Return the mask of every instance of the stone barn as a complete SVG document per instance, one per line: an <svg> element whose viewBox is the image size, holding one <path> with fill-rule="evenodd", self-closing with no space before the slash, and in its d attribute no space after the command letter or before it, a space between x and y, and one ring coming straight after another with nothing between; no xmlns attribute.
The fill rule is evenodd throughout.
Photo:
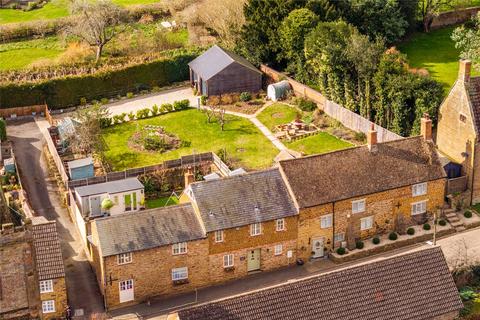
<svg viewBox="0 0 480 320"><path fill-rule="evenodd" d="M217 95L236 92L257 92L261 90L262 86L262 72L256 68L244 58L236 54L226 50L216 45L215 45L204 53L189 63L190 71L190 82L192 87L196 88L199 93L206 96Z"/></svg>

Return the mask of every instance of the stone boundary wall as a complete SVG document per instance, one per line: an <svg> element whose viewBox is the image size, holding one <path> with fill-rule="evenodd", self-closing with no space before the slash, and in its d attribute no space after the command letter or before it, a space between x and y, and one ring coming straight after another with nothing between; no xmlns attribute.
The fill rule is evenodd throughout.
<svg viewBox="0 0 480 320"><path fill-rule="evenodd" d="M468 8L450 11L442 13L435 17L431 25L431 29L437 29L448 26L460 24L465 22L469 20L472 16L476 14L480 11L480 7L472 7Z"/></svg>
<svg viewBox="0 0 480 320"><path fill-rule="evenodd" d="M459 192L464 192L467 188L467 176L462 176L457 178L447 179L447 195L449 194L453 194Z"/></svg>
<svg viewBox="0 0 480 320"><path fill-rule="evenodd" d="M367 134L373 124L376 128L379 142L382 142L402 139L403 137L384 128L353 112L329 100L319 92L265 65L261 65L260 70L270 79L276 82L284 79L288 81L296 95L303 96L315 102L326 114L342 123L346 127L352 130Z"/></svg>

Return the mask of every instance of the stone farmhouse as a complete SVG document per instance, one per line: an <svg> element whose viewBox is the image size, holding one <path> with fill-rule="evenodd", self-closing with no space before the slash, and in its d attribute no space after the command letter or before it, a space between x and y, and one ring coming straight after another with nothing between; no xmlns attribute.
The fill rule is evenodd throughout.
<svg viewBox="0 0 480 320"><path fill-rule="evenodd" d="M118 214L92 220L89 239L91 259L108 310L145 301L155 296L169 296L247 276L250 272L267 271L287 266L302 260L325 257L338 246L348 246L359 240L390 231L404 232L407 226L426 221L444 202L446 175L432 140L431 119L423 118L420 136L377 144L376 131L372 129L368 136L368 145L322 155L282 161L277 168L195 183L191 170L185 174L185 189L180 199L181 204L163 208Z"/></svg>
<svg viewBox="0 0 480 320"><path fill-rule="evenodd" d="M479 139L480 135L480 77L471 77L471 61L461 59L458 78L444 101L440 107L438 124L436 137L436 141L439 151L445 155L452 163L461 165L462 169L462 175L466 175L466 187L469 191L469 195L465 198L467 204L474 204L480 202L480 143Z"/></svg>
<svg viewBox="0 0 480 320"><path fill-rule="evenodd" d="M411 319L439 320L456 319L463 306L440 247L435 247L416 252L388 258L370 263L307 278L196 306L170 314L167 319L172 320L278 320L282 319L327 320L350 320L363 319L367 320L388 319L404 320Z"/></svg>

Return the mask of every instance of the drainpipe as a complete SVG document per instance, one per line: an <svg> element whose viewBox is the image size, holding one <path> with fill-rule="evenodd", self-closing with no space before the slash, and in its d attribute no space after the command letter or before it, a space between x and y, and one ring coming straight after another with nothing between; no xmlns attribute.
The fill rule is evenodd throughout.
<svg viewBox="0 0 480 320"><path fill-rule="evenodd" d="M335 238L335 202L333 202L332 205L332 252L334 252Z"/></svg>
<svg viewBox="0 0 480 320"><path fill-rule="evenodd" d="M475 171L475 161L476 163L475 154L475 149L477 141L477 139L475 139L475 142L473 146L473 150L472 155L473 159L472 168L472 179L471 190L471 194L470 205L473 205L473 191L474 187Z"/></svg>
<svg viewBox="0 0 480 320"><path fill-rule="evenodd" d="M106 268L105 257L102 257L103 271L104 269L103 286L104 287L103 294L103 300L105 312L107 312L108 311L107 306L107 272Z"/></svg>

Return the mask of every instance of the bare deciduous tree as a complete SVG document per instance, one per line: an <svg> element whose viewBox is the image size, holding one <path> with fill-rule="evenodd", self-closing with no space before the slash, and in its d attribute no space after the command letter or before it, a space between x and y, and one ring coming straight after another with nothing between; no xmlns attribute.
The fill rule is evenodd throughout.
<svg viewBox="0 0 480 320"><path fill-rule="evenodd" d="M70 11L75 17L72 26L68 28L67 32L80 38L91 46L96 48L96 63L100 60L104 46L118 34L124 31L124 28L118 27L125 13L120 7L107 0L73 0L70 6Z"/></svg>
<svg viewBox="0 0 480 320"><path fill-rule="evenodd" d="M217 114L217 119L221 127L221 131L224 131L224 127L227 122L226 111L226 109L224 108L219 108L219 109L216 114Z"/></svg>

